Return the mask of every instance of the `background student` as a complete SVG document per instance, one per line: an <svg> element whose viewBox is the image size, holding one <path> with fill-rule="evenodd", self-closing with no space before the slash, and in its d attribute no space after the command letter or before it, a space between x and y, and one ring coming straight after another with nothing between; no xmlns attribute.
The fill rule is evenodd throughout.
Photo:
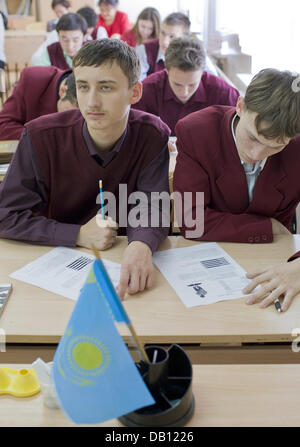
<svg viewBox="0 0 300 447"><path fill-rule="evenodd" d="M37 53L32 57L31 62L32 65L41 66L48 66L53 65L64 70L72 67L72 60L75 55L82 45L87 31L87 24L85 20L81 15L74 13L69 13L62 16L56 26L56 30L59 37L59 42L55 42L45 48L41 53Z"/></svg>
<svg viewBox="0 0 300 447"><path fill-rule="evenodd" d="M69 13L71 8L71 3L67 0L52 0L51 7L54 12L56 16L56 18L52 20L47 22L47 32L50 32L54 30L60 18L65 14Z"/></svg>
<svg viewBox="0 0 300 447"><path fill-rule="evenodd" d="M93 8L87 6L79 9L76 13L82 16L86 20L87 24L87 32L84 37L84 41L93 39L92 34L96 26L97 20L98 20L98 16L96 12ZM59 36L55 28L53 31L46 33L46 39L39 47L32 56L32 60L31 64L35 66L35 61L40 59L42 54L44 53L47 47L54 43L59 41ZM97 33L95 39L107 38L107 33L105 29L101 26L97 28Z"/></svg>
<svg viewBox="0 0 300 447"><path fill-rule="evenodd" d="M178 120L191 113L212 105L218 104L235 106L240 93L234 88L230 86L223 80L205 71L206 61L206 56L204 48L201 42L197 38L185 37L181 37L172 40L165 53L165 63L166 69L152 74L143 80L143 94L141 100L132 107L154 114L158 116L167 124L171 131L171 135L175 135L175 127Z"/></svg>
<svg viewBox="0 0 300 447"><path fill-rule="evenodd" d="M152 227L150 222L155 207L159 223L161 211L158 204L153 203L151 192L168 192L169 155L167 146L169 133L168 127L155 116L130 109L130 105L139 100L143 88L139 81L140 65L134 49L122 41L114 39L103 39L86 43L74 57L74 68L77 90L77 98L80 110L74 110L43 116L26 124L25 129L7 173L0 187L0 237L49 245L79 246L89 248L93 245L101 251L114 245L119 224L120 234L127 234L129 244L123 256L119 292L122 298L127 291L134 293L147 288L151 283L153 276L152 254L166 237L169 229L161 224ZM99 192L99 178L103 181L104 191L110 192L116 201L116 223L112 219L102 220L103 226L99 227L97 221L99 206L97 199ZM148 199L139 206L139 214L147 218L146 226L129 217L131 209L128 205L128 198L133 192L141 193ZM124 184L122 203L125 214L119 216L119 191L120 183Z"/></svg>
<svg viewBox="0 0 300 447"><path fill-rule="evenodd" d="M190 21L188 17L181 13L172 13L163 20L160 30L159 37L136 47L136 51L141 63L141 80L153 73L161 70L165 68L165 53L172 39L186 35L189 35L190 29Z"/></svg>
<svg viewBox="0 0 300 447"><path fill-rule="evenodd" d="M129 46L135 47L149 41L149 40L158 38L160 30L160 15L157 9L150 7L143 9L139 15L135 24L132 28L124 32L121 36L121 40L127 42Z"/></svg>
<svg viewBox="0 0 300 447"><path fill-rule="evenodd" d="M85 36L85 40L93 40L92 34L97 24L98 18L98 16L94 9L88 6L87 6L80 8L76 13L80 15L86 20L87 24L87 32ZM107 38L108 36L106 31L104 27L100 26L98 27L97 28L97 33L95 37L96 40L103 38Z"/></svg>
<svg viewBox="0 0 300 447"><path fill-rule="evenodd" d="M97 27L100 26L104 27L107 31L108 37L120 39L121 35L127 30L131 28L131 25L127 14L118 10L119 0L99 0L98 5L100 9L100 13L98 17ZM97 28L96 28L93 35L94 40L97 33Z"/></svg>
<svg viewBox="0 0 300 447"><path fill-rule="evenodd" d="M193 198L185 203L185 212L180 212L180 202L175 203L179 221L182 216L181 234L190 238L200 240L234 242L267 243L272 241L274 235L288 234L300 196L299 172L300 166L300 93L294 92L292 88L294 77L292 73L271 69L264 69L253 78L246 91L245 98L239 98L236 108L223 106L212 106L189 115L178 122L175 131L177 138L178 155L174 175L174 190L180 193L189 192L193 193ZM185 225L188 217L195 219L196 211L204 206L204 234L191 233L196 225ZM196 203L196 192L204 192L204 204Z"/></svg>
<svg viewBox="0 0 300 447"><path fill-rule="evenodd" d="M74 77L70 69L65 71L61 70L56 67L51 66L49 67L27 67L22 72L20 78L13 91L12 95L8 98L0 112L0 140L19 140L23 132L25 123L41 116L77 107L76 92Z"/></svg>

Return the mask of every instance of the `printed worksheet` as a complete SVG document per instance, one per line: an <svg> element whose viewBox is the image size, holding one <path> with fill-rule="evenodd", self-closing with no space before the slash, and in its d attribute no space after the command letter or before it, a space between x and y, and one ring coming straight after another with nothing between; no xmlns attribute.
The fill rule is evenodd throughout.
<svg viewBox="0 0 300 447"><path fill-rule="evenodd" d="M233 259L216 243L211 242L188 247L171 249L158 252L153 255L153 261L173 288L186 307L190 307L210 304L219 301L239 298L243 297L242 289L251 281L245 277L246 273L244 269Z"/></svg>
<svg viewBox="0 0 300 447"><path fill-rule="evenodd" d="M83 286L95 257L94 255L77 250L65 247L57 247L11 274L10 277L39 287L71 299L75 300L79 297L80 291ZM116 263L108 260L101 259L115 288L119 282L120 274L121 264Z"/></svg>

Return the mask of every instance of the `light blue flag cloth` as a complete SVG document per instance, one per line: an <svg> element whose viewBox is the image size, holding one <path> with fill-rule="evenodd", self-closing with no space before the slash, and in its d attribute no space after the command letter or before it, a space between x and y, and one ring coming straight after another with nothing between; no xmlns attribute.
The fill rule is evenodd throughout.
<svg viewBox="0 0 300 447"><path fill-rule="evenodd" d="M101 259L97 259L93 264L93 269L97 282L99 286L99 293L104 295L105 299L109 306L112 313L113 318L118 322L130 323L128 316L114 287L109 276Z"/></svg>
<svg viewBox="0 0 300 447"><path fill-rule="evenodd" d="M60 405L69 418L77 424L94 424L118 417L135 410L155 403L152 397L115 326L110 309L105 300L103 294L99 293L99 286L92 270L91 270L74 309L66 330L59 344L54 358L53 371L54 382Z"/></svg>

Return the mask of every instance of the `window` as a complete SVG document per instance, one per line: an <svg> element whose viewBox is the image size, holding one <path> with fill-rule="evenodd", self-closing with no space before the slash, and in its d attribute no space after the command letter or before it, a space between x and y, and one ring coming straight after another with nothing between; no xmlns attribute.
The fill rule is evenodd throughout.
<svg viewBox="0 0 300 447"><path fill-rule="evenodd" d="M222 33L233 32L239 34L239 41L242 48L242 52L252 56L252 73L254 74L263 68L271 67L279 69L300 72L300 29L298 21L300 14L300 4L299 0L222 0L217 0L216 17L217 30Z"/></svg>

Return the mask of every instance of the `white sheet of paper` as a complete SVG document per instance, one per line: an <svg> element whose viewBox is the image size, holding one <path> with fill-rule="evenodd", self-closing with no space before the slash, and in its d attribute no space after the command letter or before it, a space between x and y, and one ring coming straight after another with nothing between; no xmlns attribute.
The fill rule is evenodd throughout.
<svg viewBox="0 0 300 447"><path fill-rule="evenodd" d="M16 271L9 275L10 277L39 287L71 299L75 300L79 297L80 291L83 286L95 257L94 255L90 254L66 247L57 247ZM115 288L119 282L121 265L111 261L102 259L105 267Z"/></svg>
<svg viewBox="0 0 300 447"><path fill-rule="evenodd" d="M249 283L249 279L247 279L245 270L233 259L216 243L212 242L188 247L171 249L158 252L153 255L153 261L168 281L184 304L188 307L211 304L215 302L243 297L242 289Z"/></svg>

